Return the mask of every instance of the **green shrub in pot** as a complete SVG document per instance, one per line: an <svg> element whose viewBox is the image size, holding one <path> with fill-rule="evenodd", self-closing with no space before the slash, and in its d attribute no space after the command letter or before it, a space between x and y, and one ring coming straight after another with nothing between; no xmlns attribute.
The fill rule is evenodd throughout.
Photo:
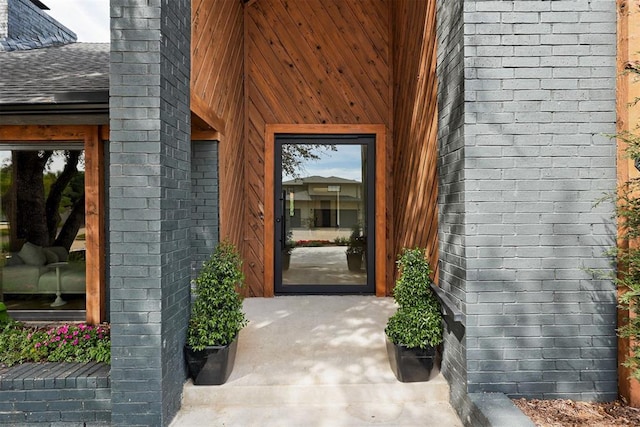
<svg viewBox="0 0 640 427"><path fill-rule="evenodd" d="M190 374L196 385L218 385L224 383L230 375L233 368L237 346L237 340L240 330L248 323L242 308L242 298L237 290L244 285L244 276L242 272L242 261L237 250L230 242L220 242L209 260L204 263L195 281L195 298L188 327L185 354Z"/></svg>
<svg viewBox="0 0 640 427"><path fill-rule="evenodd" d="M396 313L389 318L385 331L388 338L387 348L392 369L400 381L410 382L427 380L433 377L433 372L437 370L441 355L438 346L443 342L443 320L439 301L430 287L432 272L426 258L424 249L404 249L397 261L400 273L394 289L394 298L399 307ZM403 374L402 362L411 359L408 365L413 365ZM426 366L426 372L420 373L414 368L418 366Z"/></svg>
<svg viewBox="0 0 640 427"><path fill-rule="evenodd" d="M220 242L209 260L204 263L195 281L195 298L189 323L187 343L193 350L201 350L208 346L225 346L235 339L239 332L246 324L246 318L242 308L242 299L237 289L244 285L244 276L242 272L242 261L236 248L230 242Z"/></svg>

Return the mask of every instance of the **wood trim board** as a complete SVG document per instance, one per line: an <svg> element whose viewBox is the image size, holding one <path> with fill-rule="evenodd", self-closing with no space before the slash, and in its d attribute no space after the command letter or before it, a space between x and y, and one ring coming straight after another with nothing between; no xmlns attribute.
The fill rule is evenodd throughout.
<svg viewBox="0 0 640 427"><path fill-rule="evenodd" d="M379 298L387 295L386 279L387 273L387 246L386 231L387 227L386 200L386 139L387 133L385 124L347 124L329 125L307 124L266 124L265 129L265 162L264 227L264 295L270 297L274 295L274 281L275 275L274 256L275 246L274 235L275 217L274 213L275 157L275 137L279 134L308 134L312 135L333 134L352 134L375 135L376 169L375 185L376 191L375 207L376 211L375 226L376 249L375 256L375 293Z"/></svg>
<svg viewBox="0 0 640 427"><path fill-rule="evenodd" d="M86 252L86 323L95 324L100 323L106 320L106 274L105 239L106 234L104 218L105 206L104 157L104 141L108 139L109 131L108 126L101 126L41 125L10 125L0 127L0 143L31 143L54 142L83 142L85 152L85 202Z"/></svg>
<svg viewBox="0 0 640 427"><path fill-rule="evenodd" d="M640 0L618 0L617 5L618 18L617 23L617 79L616 83L617 91L617 103L616 107L617 125L617 132L621 134L627 132L633 131L636 125L640 124L640 105L633 101L640 96L640 83L635 80L633 75L628 72L627 68L631 62L640 61L640 53L637 48L640 38ZM631 377L631 369L626 367L622 364L629 354L634 343L627 337L618 337L618 392L631 406L640 407L640 382ZM622 138L617 138L617 177L619 185L639 176L639 172L635 169L633 160L627 157L625 152L627 145ZM633 311L618 308L618 326L624 324L629 316L633 316ZM629 249L629 242L619 238L617 243L620 249ZM622 224L618 224L618 236L623 235L625 231ZM639 242L631 242L632 246ZM618 289L619 294L624 290Z"/></svg>

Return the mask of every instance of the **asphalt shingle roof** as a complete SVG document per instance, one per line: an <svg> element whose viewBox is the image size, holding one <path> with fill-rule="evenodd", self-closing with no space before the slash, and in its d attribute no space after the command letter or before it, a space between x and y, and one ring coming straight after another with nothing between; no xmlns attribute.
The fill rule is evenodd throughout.
<svg viewBox="0 0 640 427"><path fill-rule="evenodd" d="M89 92L105 92L109 90L109 57L110 45L106 43L73 43L68 45L23 51L0 52L0 104L47 104L61 102L61 94Z"/></svg>

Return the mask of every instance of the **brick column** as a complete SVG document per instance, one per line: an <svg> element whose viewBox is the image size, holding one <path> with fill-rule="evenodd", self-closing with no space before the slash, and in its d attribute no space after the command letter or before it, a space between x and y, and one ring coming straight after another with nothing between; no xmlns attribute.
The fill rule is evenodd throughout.
<svg viewBox="0 0 640 427"><path fill-rule="evenodd" d="M588 269L610 270L611 264L604 251L615 244L616 228L611 205L593 206L594 202L616 186L616 145L606 134L615 133L616 29L615 1L562 0L553 2L473 0L463 2L461 13L456 2L439 2L439 108L441 267L441 285L455 296L465 315L466 329L463 338L448 336L449 347L463 355L445 360L451 378L466 382L467 392L502 392L514 397L571 398L590 400L611 400L617 396L615 316L615 287L610 281L594 279Z"/></svg>
<svg viewBox="0 0 640 427"><path fill-rule="evenodd" d="M182 352L189 311L190 251L189 233L191 224L190 185L190 119L189 96L190 60L190 2L186 0L143 1L111 0L111 23L110 124L111 128L109 188L109 276L112 335L112 425L167 425L178 410L185 376Z"/></svg>
<svg viewBox="0 0 640 427"><path fill-rule="evenodd" d="M437 6L437 35L438 39L437 62L438 94L438 167L439 181L438 185L439 241L440 264L439 283L456 301L459 308L466 314L466 277L464 203L464 55L464 39L462 2L439 2ZM451 400L455 407L462 408L467 406L462 402L466 399L467 352L463 325L449 323L445 333L443 374L451 384Z"/></svg>

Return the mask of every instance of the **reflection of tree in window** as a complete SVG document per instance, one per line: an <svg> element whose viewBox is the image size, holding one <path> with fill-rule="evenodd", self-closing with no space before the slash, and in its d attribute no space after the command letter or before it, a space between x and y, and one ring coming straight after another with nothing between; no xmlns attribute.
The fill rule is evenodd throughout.
<svg viewBox="0 0 640 427"><path fill-rule="evenodd" d="M84 171L78 170L78 166L83 164L83 150L55 151L16 150L12 152L11 163L2 166L1 175L2 209L4 215L11 225L10 242L11 250L16 251L27 241L42 246L62 246L69 250L84 222ZM53 171L53 163L63 163L63 167Z"/></svg>
<svg viewBox="0 0 640 427"><path fill-rule="evenodd" d="M321 159L323 154L332 151L337 151L336 145L328 144L282 144L282 170L283 176L290 176L295 178L299 178L304 170L304 163Z"/></svg>

